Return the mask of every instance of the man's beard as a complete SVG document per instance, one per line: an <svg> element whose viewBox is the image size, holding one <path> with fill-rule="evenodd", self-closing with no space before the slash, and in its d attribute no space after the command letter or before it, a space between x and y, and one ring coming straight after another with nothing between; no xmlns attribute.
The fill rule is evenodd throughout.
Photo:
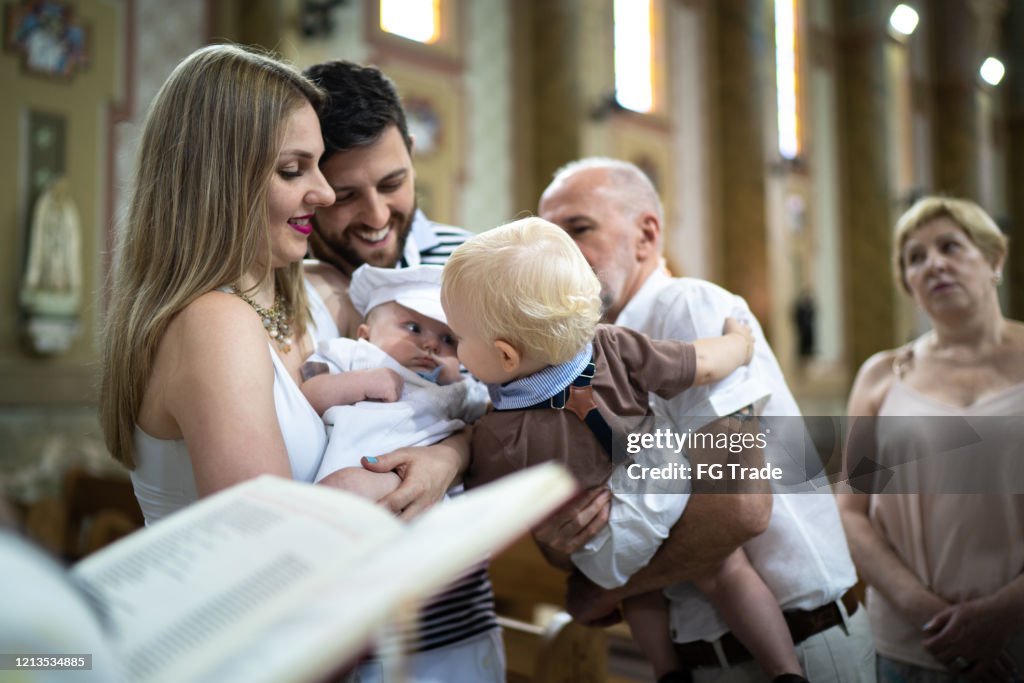
<svg viewBox="0 0 1024 683"><path fill-rule="evenodd" d="M365 263L378 267L389 268L396 267L403 256L417 208L415 202L409 215L404 217L404 222L395 228L396 242L394 254L377 251L368 261L352 244L355 238L346 241L332 240L326 237L314 223L314 229L310 237L310 246L313 256L321 261L328 263L347 275L351 275L354 270ZM392 214L392 218L401 217L401 214ZM346 233L352 228L347 228Z"/></svg>

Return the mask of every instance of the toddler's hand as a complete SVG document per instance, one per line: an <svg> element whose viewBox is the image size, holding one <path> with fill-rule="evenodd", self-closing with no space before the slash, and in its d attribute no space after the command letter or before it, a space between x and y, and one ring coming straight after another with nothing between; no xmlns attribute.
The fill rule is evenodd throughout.
<svg viewBox="0 0 1024 683"><path fill-rule="evenodd" d="M723 335L735 335L742 340L745 346L745 351L743 365L748 365L752 359L754 347L754 339L751 328L748 324L731 317L727 317L723 327Z"/></svg>
<svg viewBox="0 0 1024 683"><path fill-rule="evenodd" d="M365 387L364 392L366 400L372 400L384 402L394 402L399 400L404 384L403 378L393 370L385 368L376 368L378 369L367 370L364 376Z"/></svg>

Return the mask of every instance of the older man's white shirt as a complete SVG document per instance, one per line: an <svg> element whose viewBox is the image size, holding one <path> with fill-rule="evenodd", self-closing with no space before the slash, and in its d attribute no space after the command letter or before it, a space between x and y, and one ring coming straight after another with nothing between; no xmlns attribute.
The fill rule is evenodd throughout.
<svg viewBox="0 0 1024 683"><path fill-rule="evenodd" d="M711 283L693 278L673 278L660 270L652 274L619 315L616 324L635 329L657 339L678 339L687 341L721 335L724 319L729 316L749 322L755 337L755 353L751 363L717 384L692 388L670 400L650 395L654 414L669 421L680 434L752 404L764 416L800 416L800 412L760 326L743 299ZM841 597L857 581L834 499L829 493L776 494L768 530L743 546L751 562L778 599L782 609L812 609ZM729 630L708 600L690 582L669 587L666 592L671 602L671 619L675 641L713 640ZM772 424L783 429L804 429L795 419ZM770 439L766 459L772 459L771 445L780 439Z"/></svg>

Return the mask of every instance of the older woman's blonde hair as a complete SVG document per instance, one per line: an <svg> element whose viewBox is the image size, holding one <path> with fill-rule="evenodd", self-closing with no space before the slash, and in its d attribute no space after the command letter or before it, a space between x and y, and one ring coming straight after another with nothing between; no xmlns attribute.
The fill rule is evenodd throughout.
<svg viewBox="0 0 1024 683"><path fill-rule="evenodd" d="M134 427L159 343L173 316L205 293L239 282L243 275L262 267L264 276L271 272L271 245L268 236L267 193L289 116L305 103L319 109L324 97L321 91L292 67L266 55L235 45L214 45L197 50L178 65L156 95L147 116L138 153L134 185L127 215L117 237L109 306L102 338L101 420L109 450L121 463L134 468ZM272 270L276 287L291 312L296 339L304 333L309 314L300 263Z"/></svg>
<svg viewBox="0 0 1024 683"><path fill-rule="evenodd" d="M1007 254L1008 240L991 217L975 202L965 199L936 196L928 196L919 200L898 219L895 227L893 261L894 271L904 290L910 292L906 281L903 251L906 242L913 233L928 223L938 218L947 217L961 227L993 267Z"/></svg>
<svg viewBox="0 0 1024 683"><path fill-rule="evenodd" d="M504 225L471 238L453 252L443 271L442 300L463 310L487 341L504 340L532 359L549 364L567 362L592 338L601 314L600 283L576 245L564 231L543 219L531 217Z"/></svg>

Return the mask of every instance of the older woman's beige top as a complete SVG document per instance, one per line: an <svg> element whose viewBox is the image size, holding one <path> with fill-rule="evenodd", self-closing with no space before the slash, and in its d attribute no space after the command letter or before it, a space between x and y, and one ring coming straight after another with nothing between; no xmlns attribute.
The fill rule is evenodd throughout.
<svg viewBox="0 0 1024 683"><path fill-rule="evenodd" d="M938 433L962 417L987 425L1005 425L1010 421L987 418L991 416L1024 416L1024 384L1019 384L967 408L946 405L920 393L897 378L880 408L876 432L880 462L910 469L904 490L922 491L918 493L872 494L869 513L872 522L903 561L929 589L952 603L991 594L1024 572L1024 496L1008 491L1024 491L1024 482L1019 480L1024 454L1015 454L1001 463L1007 470L993 473L989 453L976 450L984 441L937 449ZM944 667L921 646L923 624L909 623L878 591L868 588L868 607L878 652L893 659L933 669ZM1001 493L933 493L937 491L1001 491ZM1013 647L1020 650L1024 634L1017 634ZM894 416L914 416L926 419L890 419ZM1024 652L1013 652L1018 662L1024 661Z"/></svg>

